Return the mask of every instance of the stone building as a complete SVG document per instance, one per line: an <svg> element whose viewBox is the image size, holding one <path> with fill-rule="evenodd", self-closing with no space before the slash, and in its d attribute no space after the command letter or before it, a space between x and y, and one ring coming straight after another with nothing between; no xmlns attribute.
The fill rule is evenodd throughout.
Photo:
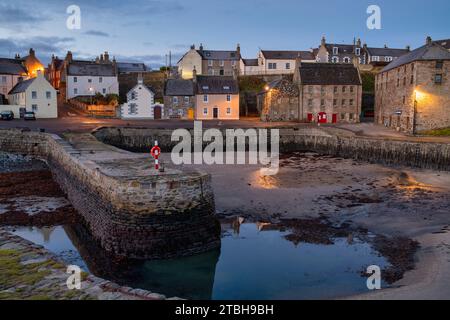
<svg viewBox="0 0 450 320"><path fill-rule="evenodd" d="M47 79L56 90L60 90L61 88L61 76L64 65L64 60L60 59L56 56L53 55L51 61L48 66L46 75Z"/></svg>
<svg viewBox="0 0 450 320"><path fill-rule="evenodd" d="M415 133L420 131L439 128L450 127L450 52L445 48L428 37L425 45L394 61L383 69L377 76L375 87L376 91L375 112L375 122L404 132Z"/></svg>
<svg viewBox="0 0 450 320"><path fill-rule="evenodd" d="M299 89L298 85L293 83L291 79L283 78L271 82L263 89L265 90L258 95L258 109L260 112L262 121L293 121L299 119L300 106L299 101Z"/></svg>
<svg viewBox="0 0 450 320"><path fill-rule="evenodd" d="M206 50L201 43L199 49L196 49L195 45L192 45L189 51L183 55L181 59L178 62L178 72L183 79L192 79L193 75L192 71L195 69L198 75L227 76L232 76L239 73L241 55L240 50L240 45L238 44L235 50L228 51L224 50Z"/></svg>
<svg viewBox="0 0 450 320"><path fill-rule="evenodd" d="M168 79L165 84L164 91L164 117L167 118L190 119L194 119L195 98L194 83L192 80L186 79Z"/></svg>
<svg viewBox="0 0 450 320"><path fill-rule="evenodd" d="M323 123L354 123L359 122L361 110L362 90L362 82L358 68L351 64L309 63L303 63L298 59L292 83L287 78L268 85L264 93L259 95L261 118L265 121L285 121L292 120Z"/></svg>

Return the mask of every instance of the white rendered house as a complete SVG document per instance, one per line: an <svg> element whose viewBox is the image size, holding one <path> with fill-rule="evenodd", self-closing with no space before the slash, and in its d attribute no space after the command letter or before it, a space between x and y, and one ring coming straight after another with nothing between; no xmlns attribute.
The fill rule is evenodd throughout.
<svg viewBox="0 0 450 320"><path fill-rule="evenodd" d="M38 72L37 77L19 82L10 92L8 96L9 102L12 106L17 106L13 109L24 108L28 111L31 111L35 113L36 118L57 118L58 114L57 109L57 95L56 91L50 83L45 78L42 72Z"/></svg>
<svg viewBox="0 0 450 320"><path fill-rule="evenodd" d="M138 80L138 84L127 93L127 103L124 103L121 107L121 119L161 119L163 112L163 108L160 104L155 104L154 96L155 96L154 92L148 87L144 85L142 80Z"/></svg>

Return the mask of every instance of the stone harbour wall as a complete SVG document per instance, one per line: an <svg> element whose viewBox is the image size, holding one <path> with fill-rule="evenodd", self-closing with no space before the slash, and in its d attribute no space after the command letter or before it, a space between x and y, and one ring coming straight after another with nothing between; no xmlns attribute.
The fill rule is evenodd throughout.
<svg viewBox="0 0 450 320"><path fill-rule="evenodd" d="M137 259L164 258L196 254L220 247L220 225L214 216L214 197L211 185L211 179L208 174L196 172L129 177L112 176L105 173L104 163L91 158L82 151L76 149L66 141L57 136L43 133L25 132L18 130L0 130L0 150L13 153L34 155L43 159L49 164L55 179L64 191L73 205L84 219L89 230L102 247L113 254ZM131 164L140 159L134 159L131 154L130 157L119 161Z"/></svg>
<svg viewBox="0 0 450 320"><path fill-rule="evenodd" d="M450 144L442 143L420 142L414 139L406 140L402 139L369 137L357 136L351 133L329 128L306 127L304 128L296 128L280 129L280 152L311 151L333 156L348 158L386 165L400 165L428 169L450 171ZM169 152L178 143L171 141L171 130L146 129L134 128L102 128L94 133L97 138L105 143L131 151L146 152L147 146L152 145L156 139L164 151Z"/></svg>

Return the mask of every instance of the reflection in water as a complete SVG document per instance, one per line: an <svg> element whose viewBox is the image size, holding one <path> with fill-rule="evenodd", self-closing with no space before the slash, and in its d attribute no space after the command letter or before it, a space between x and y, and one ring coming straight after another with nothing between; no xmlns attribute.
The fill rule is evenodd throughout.
<svg viewBox="0 0 450 320"><path fill-rule="evenodd" d="M57 227L49 234L49 242L43 241L41 231L37 229L20 228L14 233L44 246L67 259L67 251L74 252L71 263L80 265L97 276L114 281L122 285L145 289L170 296L176 296L189 299L213 299L217 300L230 299L297 299L330 298L367 292L366 279L361 276L361 272L369 265L378 265L382 268L387 266L386 260L373 251L370 245L360 240L357 235L337 236L330 244L300 242L299 247L287 239L288 231L282 231L267 223L247 223L241 218L223 225L222 249L195 256L161 261L139 261L110 256L98 246L87 230L81 226L73 226Z"/></svg>

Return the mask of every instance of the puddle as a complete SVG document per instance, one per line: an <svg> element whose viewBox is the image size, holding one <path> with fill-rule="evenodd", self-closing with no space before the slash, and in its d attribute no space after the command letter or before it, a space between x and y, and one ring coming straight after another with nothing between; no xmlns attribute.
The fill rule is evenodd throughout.
<svg viewBox="0 0 450 320"><path fill-rule="evenodd" d="M360 272L370 265L377 265L383 268L389 266L388 262L382 257L367 243L355 237L350 240L346 237L335 237L329 245L288 240L291 232L261 228L261 224L245 223L234 229L228 224L223 224L222 248L218 250L191 257L170 260L138 262L111 258L95 246L84 228L69 226L59 226L51 228L19 227L13 233L43 246L55 253L71 264L76 264L98 276L117 282L122 285L146 289L167 295L190 299L212 299L216 300L283 299L289 300L334 298L367 292L366 281Z"/></svg>

